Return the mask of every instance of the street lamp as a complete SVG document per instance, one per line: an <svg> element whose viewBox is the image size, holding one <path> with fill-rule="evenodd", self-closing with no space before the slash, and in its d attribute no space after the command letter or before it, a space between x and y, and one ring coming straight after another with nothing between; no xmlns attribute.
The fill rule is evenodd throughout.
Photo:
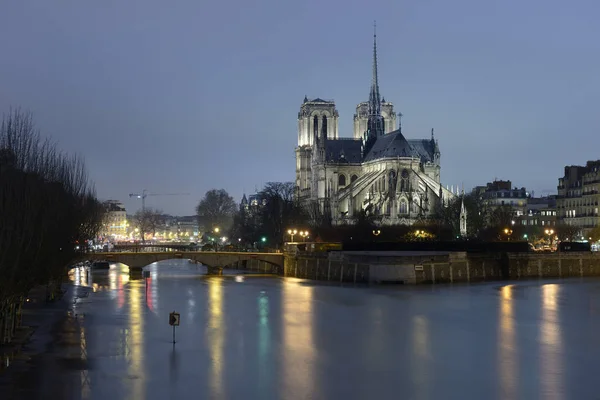
<svg viewBox="0 0 600 400"><path fill-rule="evenodd" d="M218 239L218 235L220 231L220 228L218 227L214 227L213 230L213 236L211 239L213 243L214 249L215 251L218 250L218 246L219 246L218 240L216 240L215 240L214 236L216 235Z"/></svg>
<svg viewBox="0 0 600 400"><path fill-rule="evenodd" d="M378 236L381 234L381 230L377 229L376 229L372 231L372 234L377 237Z"/></svg>
<svg viewBox="0 0 600 400"><path fill-rule="evenodd" d="M299 233L302 238L303 238L303 242L308 238L309 232L307 231L300 231Z"/></svg>
<svg viewBox="0 0 600 400"><path fill-rule="evenodd" d="M298 231L295 229L288 229L287 233L291 236L291 242L294 242L294 238L293 240L294 235L296 235Z"/></svg>
<svg viewBox="0 0 600 400"><path fill-rule="evenodd" d="M547 229L544 231L546 235L548 235L549 245L551 248L553 243L553 239L552 237L554 233L554 230L552 229Z"/></svg>

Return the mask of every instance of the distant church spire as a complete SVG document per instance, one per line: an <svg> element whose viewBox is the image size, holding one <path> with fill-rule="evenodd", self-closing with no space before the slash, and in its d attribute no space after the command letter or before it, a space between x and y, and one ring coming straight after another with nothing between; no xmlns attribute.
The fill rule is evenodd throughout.
<svg viewBox="0 0 600 400"><path fill-rule="evenodd" d="M369 115L380 115L381 111L381 98L379 90L378 79L377 49L376 32L376 24L374 21L374 35L373 54L372 75L372 79L369 98Z"/></svg>
<svg viewBox="0 0 600 400"><path fill-rule="evenodd" d="M381 112L381 98L379 90L378 79L377 56L376 25L374 22L373 62L372 71L372 79L369 97L368 108L368 116L366 137L366 141L363 150L365 155L367 154L379 136L384 135L384 121Z"/></svg>

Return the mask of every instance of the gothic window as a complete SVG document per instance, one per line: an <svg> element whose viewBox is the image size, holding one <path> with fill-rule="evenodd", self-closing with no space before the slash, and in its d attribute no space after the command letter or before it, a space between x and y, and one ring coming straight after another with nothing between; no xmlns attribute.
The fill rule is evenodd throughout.
<svg viewBox="0 0 600 400"><path fill-rule="evenodd" d="M388 217L391 213L391 203L389 200L387 203L386 201L385 208L385 213Z"/></svg>
<svg viewBox="0 0 600 400"><path fill-rule="evenodd" d="M408 214L408 205L406 201L404 199L400 201L400 203L399 210L400 214Z"/></svg>
<svg viewBox="0 0 600 400"><path fill-rule="evenodd" d="M322 136L323 138L327 138L327 117L325 116L323 116L322 121Z"/></svg>
<svg viewBox="0 0 600 400"><path fill-rule="evenodd" d="M403 192L407 192L409 188L409 173L407 169L404 169L401 174L401 191Z"/></svg>
<svg viewBox="0 0 600 400"><path fill-rule="evenodd" d="M394 194L396 190L396 174L394 170L391 170L389 174L389 184L388 182L389 192L392 194Z"/></svg>
<svg viewBox="0 0 600 400"><path fill-rule="evenodd" d="M313 121L313 128L314 136L317 137L318 137L318 118L315 114Z"/></svg>
<svg viewBox="0 0 600 400"><path fill-rule="evenodd" d="M359 177L355 174L351 176L351 180L350 181L351 183L355 182L358 178Z"/></svg>
<svg viewBox="0 0 600 400"><path fill-rule="evenodd" d="M338 186L341 187L345 186L346 184L346 176L344 174L340 174L338 177Z"/></svg>

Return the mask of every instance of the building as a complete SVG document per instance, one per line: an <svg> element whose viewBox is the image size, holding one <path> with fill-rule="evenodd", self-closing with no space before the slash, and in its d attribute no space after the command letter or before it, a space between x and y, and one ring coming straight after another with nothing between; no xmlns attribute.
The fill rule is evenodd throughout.
<svg viewBox="0 0 600 400"><path fill-rule="evenodd" d="M263 199L260 193L256 193L248 196L248 197L244 194L241 201L240 205L243 210L249 212L253 213L257 213L262 207L266 205L266 199Z"/></svg>
<svg viewBox="0 0 600 400"><path fill-rule="evenodd" d="M128 225L126 210L124 206L120 201L112 200L108 200L103 203L105 210L103 225L101 232L101 235L107 240L121 240L126 239L128 231Z"/></svg>
<svg viewBox="0 0 600 400"><path fill-rule="evenodd" d="M600 160L588 161L585 166L566 166L564 170L564 176L558 179L557 214L558 219L563 221L567 224L581 228L585 232L599 225L600 225L599 205L600 199Z"/></svg>
<svg viewBox="0 0 600 400"><path fill-rule="evenodd" d="M354 132L352 138L339 138L338 125L339 114L334 101L318 98L309 100L306 96L298 114L298 145L296 149L296 195L303 204L319 211L322 215L331 216L334 225L352 221L361 209L380 218L382 224L410 224L435 212L436 208L444 206L455 195L440 184L440 150L432 128L430 138L406 139L400 127L396 128L396 116L393 105L380 96L378 77L376 35L374 35L372 75L369 100L358 104L354 118Z"/></svg>
<svg viewBox="0 0 600 400"><path fill-rule="evenodd" d="M556 203L556 196L535 198L531 197L527 199L526 209L525 213L517 218L517 224L524 226L539 226L543 228L549 228L553 229L556 225L557 218Z"/></svg>
<svg viewBox="0 0 600 400"><path fill-rule="evenodd" d="M178 216L162 215L162 223L157 227L154 239L161 241L187 242L186 241L194 242L198 241L201 234L199 227L198 218L196 215L188 216Z"/></svg>
<svg viewBox="0 0 600 400"><path fill-rule="evenodd" d="M495 180L484 186L478 186L473 189L473 194L479 197L488 208L493 209L503 206L509 206L514 210L514 214L516 217L523 216L527 210L527 203L529 195L525 188L513 188L510 180L505 181L501 180Z"/></svg>

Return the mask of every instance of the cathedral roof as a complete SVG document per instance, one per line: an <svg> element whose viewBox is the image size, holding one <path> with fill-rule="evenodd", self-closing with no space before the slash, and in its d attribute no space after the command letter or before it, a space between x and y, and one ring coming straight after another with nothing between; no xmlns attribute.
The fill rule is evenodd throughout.
<svg viewBox="0 0 600 400"><path fill-rule="evenodd" d="M331 103L334 101L330 100L326 100L319 98L314 98L316 99L308 100L308 102L321 103Z"/></svg>
<svg viewBox="0 0 600 400"><path fill-rule="evenodd" d="M413 157L418 156L412 146L405 138L399 130L378 137L365 157L364 161L371 161L376 159L394 157Z"/></svg>
<svg viewBox="0 0 600 400"><path fill-rule="evenodd" d="M429 139L409 139L408 142L413 148L417 154L421 159L422 162L433 162L434 160L435 146L435 142Z"/></svg>
<svg viewBox="0 0 600 400"><path fill-rule="evenodd" d="M361 163L362 139L343 139L328 139L326 142L326 161L334 163Z"/></svg>

